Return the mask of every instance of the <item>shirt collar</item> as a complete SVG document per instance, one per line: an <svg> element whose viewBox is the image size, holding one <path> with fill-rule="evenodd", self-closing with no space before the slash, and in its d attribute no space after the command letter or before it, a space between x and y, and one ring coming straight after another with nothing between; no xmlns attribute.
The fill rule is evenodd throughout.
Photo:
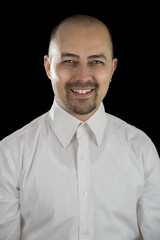
<svg viewBox="0 0 160 240"><path fill-rule="evenodd" d="M103 103L101 103L100 107L98 109L86 122L87 123L94 134L96 138L96 140L98 147L100 147L102 140L104 132L106 125L106 120L105 111Z"/></svg>
<svg viewBox="0 0 160 240"><path fill-rule="evenodd" d="M56 135L64 147L67 148L68 145L72 139L78 127L82 122L68 113L64 110L57 104L55 100L49 113L52 128L53 129ZM106 124L105 116L105 112L104 107L102 102L99 108L86 122L91 130L95 136L97 144L100 147L102 140L103 135Z"/></svg>

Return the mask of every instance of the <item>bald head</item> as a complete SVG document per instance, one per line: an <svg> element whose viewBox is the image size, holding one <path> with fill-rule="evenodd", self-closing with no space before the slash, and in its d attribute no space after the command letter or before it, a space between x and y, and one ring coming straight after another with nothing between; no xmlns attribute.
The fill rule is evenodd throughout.
<svg viewBox="0 0 160 240"><path fill-rule="evenodd" d="M66 18L62 21L55 27L54 28L51 33L49 47L49 56L51 56L54 51L54 48L55 44L59 37L59 35L63 33L64 34L71 29L76 28L76 30L80 29L82 32L82 29L86 30L90 28L95 28L95 31L97 31L97 34L101 32L99 31L102 31L106 37L107 43L109 47L111 52L112 58L114 57L113 47L112 38L111 34L107 26L101 21L96 18L86 15L76 15ZM71 37L71 42L72 40L72 35Z"/></svg>

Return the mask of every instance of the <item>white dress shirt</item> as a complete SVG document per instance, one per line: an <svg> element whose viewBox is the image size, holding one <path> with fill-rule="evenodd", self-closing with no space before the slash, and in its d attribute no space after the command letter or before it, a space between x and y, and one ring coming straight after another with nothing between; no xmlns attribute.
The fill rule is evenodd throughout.
<svg viewBox="0 0 160 240"><path fill-rule="evenodd" d="M0 240L141 240L160 240L160 163L158 155L152 142L143 132L121 120L109 114L105 113L103 103L92 117L83 123L63 110L54 102L50 111L4 139L0 143Z"/></svg>

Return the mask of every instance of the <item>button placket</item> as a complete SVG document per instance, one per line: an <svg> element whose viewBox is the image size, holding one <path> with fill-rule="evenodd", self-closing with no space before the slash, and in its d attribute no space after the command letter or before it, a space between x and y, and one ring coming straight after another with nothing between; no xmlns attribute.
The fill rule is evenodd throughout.
<svg viewBox="0 0 160 240"><path fill-rule="evenodd" d="M84 236L89 236L89 232L88 228L89 224L88 217L88 211L90 203L90 177L91 179L90 172L90 165L88 151L88 142L86 126L85 125L78 127L77 134L78 145L77 160L78 182L79 197L80 215L80 225L83 226L83 231L82 229L81 234L83 233Z"/></svg>

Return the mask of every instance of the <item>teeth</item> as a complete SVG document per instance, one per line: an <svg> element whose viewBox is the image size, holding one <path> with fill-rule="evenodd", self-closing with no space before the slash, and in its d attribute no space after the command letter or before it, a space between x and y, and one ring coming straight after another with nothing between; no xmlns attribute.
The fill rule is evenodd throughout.
<svg viewBox="0 0 160 240"><path fill-rule="evenodd" d="M81 94L85 94L92 91L90 90L92 89L83 90L85 89L81 90L82 89L79 90L75 89L71 89L75 92Z"/></svg>

